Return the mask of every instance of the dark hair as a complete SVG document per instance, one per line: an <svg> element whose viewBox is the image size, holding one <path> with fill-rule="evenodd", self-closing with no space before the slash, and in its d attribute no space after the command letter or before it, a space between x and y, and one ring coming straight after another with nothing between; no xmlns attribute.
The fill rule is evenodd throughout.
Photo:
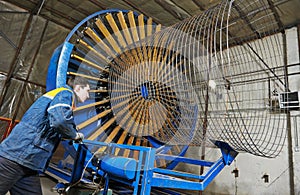
<svg viewBox="0 0 300 195"><path fill-rule="evenodd" d="M71 75L68 78L67 83L70 87L74 88L75 85L79 85L84 87L88 85L89 85L89 83L87 79L83 77Z"/></svg>

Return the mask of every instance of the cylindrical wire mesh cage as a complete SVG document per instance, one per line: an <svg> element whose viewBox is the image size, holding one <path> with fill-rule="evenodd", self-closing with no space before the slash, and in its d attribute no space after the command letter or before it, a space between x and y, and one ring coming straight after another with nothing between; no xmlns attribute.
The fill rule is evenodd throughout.
<svg viewBox="0 0 300 195"><path fill-rule="evenodd" d="M70 58L57 63L64 69L58 68L58 75L75 75L89 79L92 90L92 99L83 105L79 105L75 111L79 129L91 140L148 146L157 144L174 146L172 153L179 153L184 149L180 146L201 145L207 140L220 140L229 143L234 149L266 157L276 157L282 149L285 140L286 114L277 104L278 91L286 91L284 79L283 40L280 33L282 29L277 22L268 1L224 0L218 5L200 14L169 27L163 28L142 15L131 12L114 10L93 15L80 24L71 32L66 41L74 46L70 48ZM153 139L157 142L147 142Z"/></svg>

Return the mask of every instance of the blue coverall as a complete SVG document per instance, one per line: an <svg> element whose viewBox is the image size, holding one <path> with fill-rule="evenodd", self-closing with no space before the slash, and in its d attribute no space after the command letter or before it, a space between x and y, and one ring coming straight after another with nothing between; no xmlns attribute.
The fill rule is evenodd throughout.
<svg viewBox="0 0 300 195"><path fill-rule="evenodd" d="M19 194L42 194L38 173L39 171L43 172L47 167L51 158L61 139L62 138L71 139L75 139L77 131L74 121L72 108L74 100L72 89L68 86L67 86L53 90L45 94L35 101L23 116L21 120L13 129L10 134L0 145L0 195L5 194L8 190L12 195Z"/></svg>

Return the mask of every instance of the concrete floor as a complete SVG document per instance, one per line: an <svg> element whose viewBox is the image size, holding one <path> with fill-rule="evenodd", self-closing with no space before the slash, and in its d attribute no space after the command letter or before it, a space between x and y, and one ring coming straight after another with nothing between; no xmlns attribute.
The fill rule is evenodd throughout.
<svg viewBox="0 0 300 195"><path fill-rule="evenodd" d="M45 175L43 175L39 178L41 178L41 183L42 187L43 195L55 195L60 194L52 190L55 186L57 184L56 181L55 181L51 178Z"/></svg>
<svg viewBox="0 0 300 195"><path fill-rule="evenodd" d="M60 194L52 190L53 187L55 187L56 183L53 179L45 175L42 175L40 176L42 189L43 195L56 195ZM10 195L10 193L5 194L8 195Z"/></svg>
<svg viewBox="0 0 300 195"><path fill-rule="evenodd" d="M53 189L56 185L58 182L54 179L46 175L41 175L40 177L43 195L61 195ZM89 190L85 190L81 188L76 188L78 189L72 189L66 194L69 195L87 195L92 194L90 193L94 191ZM188 191L184 191L181 193L180 191L176 191L176 193L179 193L183 195L190 195L199 194L196 192L191 192L193 191L186 192ZM165 193L161 193L163 192L157 189L151 191L151 195L156 195L167 194ZM112 190L109 190L108 194L110 195L114 194ZM96 194L98 195L102 195L101 191ZM117 188L121 187L117 185ZM8 195L10 195L10 193L5 194ZM114 186L113 184L112 186ZM127 192L126 194L128 194ZM81 190L78 190L79 189Z"/></svg>
<svg viewBox="0 0 300 195"><path fill-rule="evenodd" d="M40 176L41 182L42 187L43 195L59 195L59 194L54 188L57 184L58 182L54 179L47 175L42 175ZM77 186L72 188L66 193L63 194L66 195L89 195L93 193L94 191L95 190L84 188L82 188ZM98 195L102 194L101 192L97 192L99 193L95 193ZM113 194L109 192L108 194Z"/></svg>

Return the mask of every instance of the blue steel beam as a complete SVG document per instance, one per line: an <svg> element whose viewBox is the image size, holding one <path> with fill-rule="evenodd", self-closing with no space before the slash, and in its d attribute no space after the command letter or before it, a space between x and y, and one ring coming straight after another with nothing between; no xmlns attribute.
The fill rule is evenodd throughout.
<svg viewBox="0 0 300 195"><path fill-rule="evenodd" d="M72 174L59 172L60 171L50 168L53 174L59 175L71 184L80 180L84 168L83 167L87 161L87 149L89 145L109 148L110 153L115 159L119 159L113 156L116 148L134 150L139 152L139 159L137 160L136 171L134 177L127 178L112 174L108 170L102 169L103 173L100 175L104 175L106 180L105 191L108 190L108 182L111 180L133 187L133 194L139 194L150 195L152 187L179 189L203 191L209 184L222 170L225 166L231 163L238 153L231 148L227 143L216 141L215 144L221 149L222 157L218 160L214 162L192 159L167 155L161 155L157 156L156 150L153 148L138 146L116 144L114 143L105 143L87 140L83 140L84 144L79 144L77 151L77 156ZM175 160L179 163L193 164L195 165L208 167L206 172L204 174L200 175L166 169L156 168L154 167L154 163L158 158L164 158L170 160ZM122 168L122 162L119 167L117 162L115 163L116 168ZM193 179L197 179L197 181L191 180Z"/></svg>
<svg viewBox="0 0 300 195"><path fill-rule="evenodd" d="M167 155L160 155L160 158L164 158L170 160L174 160L185 163L189 164L193 164L201 166L205 166L209 167L207 171L203 174L199 175L171 170L155 168L153 178L151 178L151 186L156 187L170 188L179 189L194 190L198 190L203 191L208 185L222 170L226 165L230 165L233 160L234 160L238 153L230 147L227 143L219 141L213 141L220 149L222 154L221 158L213 163L212 162L194 159L192 159ZM200 181L192 181L189 179L197 179Z"/></svg>

